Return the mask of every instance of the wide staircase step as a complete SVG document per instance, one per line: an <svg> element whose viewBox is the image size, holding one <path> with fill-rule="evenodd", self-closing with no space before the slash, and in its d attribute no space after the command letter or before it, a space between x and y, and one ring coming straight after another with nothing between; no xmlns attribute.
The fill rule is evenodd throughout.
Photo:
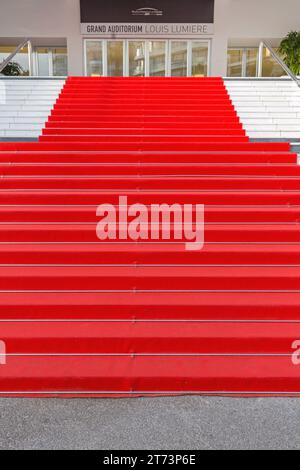
<svg viewBox="0 0 300 470"><path fill-rule="evenodd" d="M53 107L66 80L54 78L51 79L25 78L0 77L0 140L15 138L28 138L37 139L41 133L49 114Z"/></svg>
<svg viewBox="0 0 300 470"><path fill-rule="evenodd" d="M274 79L265 81L252 79L245 80L239 79L234 80L226 79L225 83L232 102L235 106L241 120L249 137L259 139L300 139L300 128L299 124L300 112L300 91L296 83L289 79Z"/></svg>
<svg viewBox="0 0 300 470"><path fill-rule="evenodd" d="M218 78L87 78L71 77L65 83L36 142L0 142L0 347L0 396L28 396L87 397L169 395L189 393L239 396L300 395L300 369L292 361L300 334L300 170L289 143L250 142L248 132L235 111L240 108L249 126L259 123L272 126L271 108L283 109L285 97L295 93L284 80L282 86L260 82L250 95L245 85L231 85ZM127 204L205 204L204 247L191 252L176 237L176 223L171 219L169 239L163 239L163 224L157 223L158 239L121 240L119 226L116 231L117 240L100 241L97 237L97 207L103 203L118 206L120 196L127 197ZM1 119L22 134L22 118L36 133L43 124L43 83L37 89L24 83L15 94L14 82L6 85L10 104ZM25 96L30 95L30 108L24 105L17 115L11 114ZM38 124L31 122L33 109L37 110ZM263 97L263 107L258 106L257 93ZM52 100L58 90L51 84L51 93ZM288 127L292 122L283 116ZM140 229L147 230L146 222Z"/></svg>

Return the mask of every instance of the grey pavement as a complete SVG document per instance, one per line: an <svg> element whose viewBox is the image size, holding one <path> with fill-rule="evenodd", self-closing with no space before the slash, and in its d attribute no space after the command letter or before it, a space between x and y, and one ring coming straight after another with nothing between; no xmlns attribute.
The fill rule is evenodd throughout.
<svg viewBox="0 0 300 470"><path fill-rule="evenodd" d="M300 399L276 398L260 398L248 399L186 396L171 398L102 399L0 399L0 449L89 449L108 450L167 449L171 450L240 449L300 449Z"/></svg>

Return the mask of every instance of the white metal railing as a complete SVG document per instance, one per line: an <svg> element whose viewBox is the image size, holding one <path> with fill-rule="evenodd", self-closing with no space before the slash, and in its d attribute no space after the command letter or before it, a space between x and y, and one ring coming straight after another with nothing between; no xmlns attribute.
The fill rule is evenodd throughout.
<svg viewBox="0 0 300 470"><path fill-rule="evenodd" d="M0 74L11 61L24 47L28 45L29 66L29 76L33 75L32 53L32 46L31 41L30 39L26 39L20 43L12 53L1 63L0 64Z"/></svg>
<svg viewBox="0 0 300 470"><path fill-rule="evenodd" d="M259 48L258 59L258 74L257 72L258 77L262 77L263 73L263 61L264 57L263 54L264 48L268 49L268 50L273 58L283 69L290 78L296 83L299 88L300 86L300 81L297 77L284 62L281 58L267 41L263 40L265 41L261 41Z"/></svg>

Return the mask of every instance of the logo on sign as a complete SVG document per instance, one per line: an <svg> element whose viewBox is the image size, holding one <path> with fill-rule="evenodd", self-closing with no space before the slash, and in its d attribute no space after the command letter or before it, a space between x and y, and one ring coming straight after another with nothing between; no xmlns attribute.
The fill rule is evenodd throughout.
<svg viewBox="0 0 300 470"><path fill-rule="evenodd" d="M140 8L136 10L132 10L132 12L131 12L133 16L161 16L163 15L163 11L155 8Z"/></svg>

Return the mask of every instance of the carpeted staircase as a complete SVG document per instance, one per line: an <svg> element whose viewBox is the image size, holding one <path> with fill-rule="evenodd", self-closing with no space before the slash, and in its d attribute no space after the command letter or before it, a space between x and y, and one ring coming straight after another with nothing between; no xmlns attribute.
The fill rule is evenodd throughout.
<svg viewBox="0 0 300 470"><path fill-rule="evenodd" d="M0 338L6 346L6 364L0 365L0 394L22 396L128 396L189 393L244 395L300 395L300 366L292 364L293 345L300 337L300 168L296 165L297 157L286 143L249 143L221 78L144 78L68 78L38 143L0 143L1 190L0 195ZM171 241L101 242L96 235L96 207L103 203L117 204L120 195L126 195L129 203L176 203L205 204L205 245L201 251L186 251L183 243Z"/></svg>

